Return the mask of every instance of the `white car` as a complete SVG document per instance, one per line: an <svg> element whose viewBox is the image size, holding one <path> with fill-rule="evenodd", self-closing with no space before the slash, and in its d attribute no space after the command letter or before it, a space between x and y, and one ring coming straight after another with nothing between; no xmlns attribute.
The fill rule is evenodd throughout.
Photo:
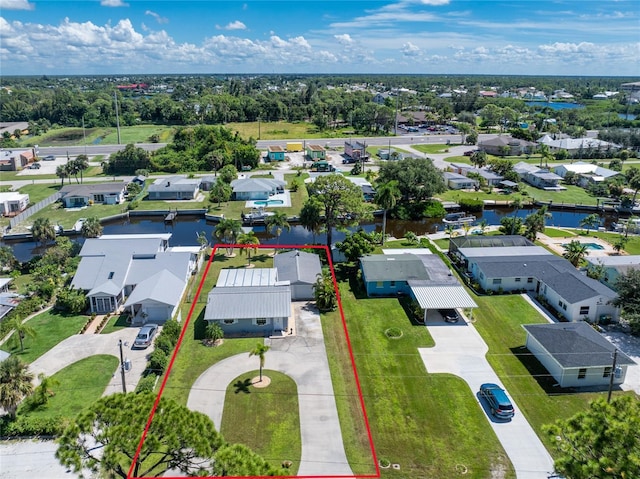
<svg viewBox="0 0 640 479"><path fill-rule="evenodd" d="M150 324L142 327L139 332L134 342L134 347L139 348L145 348L150 346L158 330L158 326L154 324Z"/></svg>

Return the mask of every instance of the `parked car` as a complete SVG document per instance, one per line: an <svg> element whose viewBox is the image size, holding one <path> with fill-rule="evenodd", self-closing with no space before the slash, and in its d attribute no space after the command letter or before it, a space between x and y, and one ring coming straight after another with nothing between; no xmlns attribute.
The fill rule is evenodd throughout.
<svg viewBox="0 0 640 479"><path fill-rule="evenodd" d="M480 386L479 394L486 400L490 407L491 414L497 418L506 419L511 419L515 414L513 406L511 402L507 396L505 391L497 385L492 383L485 383Z"/></svg>
<svg viewBox="0 0 640 479"><path fill-rule="evenodd" d="M134 342L134 347L145 348L150 346L158 330L158 326L154 324L144 325L140 330Z"/></svg>
<svg viewBox="0 0 640 479"><path fill-rule="evenodd" d="M459 321L460 317L455 309L439 309L438 311L443 318L446 322L454 323Z"/></svg>
<svg viewBox="0 0 640 479"><path fill-rule="evenodd" d="M29 169L40 169L41 167L41 165L39 163L35 162L29 166Z"/></svg>
<svg viewBox="0 0 640 479"><path fill-rule="evenodd" d="M464 156L472 156L475 151L476 150L468 150L463 153Z"/></svg>
<svg viewBox="0 0 640 479"><path fill-rule="evenodd" d="M48 155L43 158L43 161L55 161L55 159L56 159L54 155Z"/></svg>

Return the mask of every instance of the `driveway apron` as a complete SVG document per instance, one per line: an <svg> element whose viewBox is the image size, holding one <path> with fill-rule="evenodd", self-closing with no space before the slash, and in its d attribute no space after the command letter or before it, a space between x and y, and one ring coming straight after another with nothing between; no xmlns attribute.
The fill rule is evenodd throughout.
<svg viewBox="0 0 640 479"><path fill-rule="evenodd" d="M553 461L544 446L511 397L516 414L512 420L507 422L493 419L485 402L480 400L477 393L482 383L495 383L504 388L497 375L484 357L489 349L480 335L471 324L463 322L456 324L448 324L443 322L427 326L436 344L434 348L418 348L428 373L448 373L461 377L470 387L488 418L490 424L513 465L518 479L546 479L553 470Z"/></svg>
<svg viewBox="0 0 640 479"><path fill-rule="evenodd" d="M297 383L302 448L301 461L298 476L342 475L347 476L353 475L346 458L320 322L320 317L316 310L304 303L295 303L297 335L279 339L267 340L272 349L265 355L265 368L278 371L289 376ZM226 389L236 377L248 371L257 369L258 364L257 359L246 354L240 354L224 360L212 366L197 379L191 390L187 405L191 409L207 414L219 430L222 418Z"/></svg>

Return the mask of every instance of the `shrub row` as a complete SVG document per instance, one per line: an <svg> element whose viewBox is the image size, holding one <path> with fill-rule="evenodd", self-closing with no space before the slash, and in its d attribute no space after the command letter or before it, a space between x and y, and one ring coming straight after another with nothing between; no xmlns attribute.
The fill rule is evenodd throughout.
<svg viewBox="0 0 640 479"><path fill-rule="evenodd" d="M13 438L17 437L50 436L59 436L69 424L71 420L60 416L48 418L25 416L17 416L14 420L8 416L0 417L0 437L4 437Z"/></svg>

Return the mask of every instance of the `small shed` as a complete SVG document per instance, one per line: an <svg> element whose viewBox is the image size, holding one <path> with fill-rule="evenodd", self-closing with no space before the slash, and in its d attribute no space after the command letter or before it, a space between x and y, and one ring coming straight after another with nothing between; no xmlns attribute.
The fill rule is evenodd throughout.
<svg viewBox="0 0 640 479"><path fill-rule="evenodd" d="M266 155L265 161L269 162L274 161L285 161L285 149L280 146L276 145L271 145L273 146L268 146L267 153L267 157Z"/></svg>
<svg viewBox="0 0 640 479"><path fill-rule="evenodd" d="M292 300L313 300L315 297L313 288L318 276L322 274L322 269L320 259L317 254L296 250L277 254L274 258L274 264L277 270L278 281L289 281L291 288L291 294Z"/></svg>

